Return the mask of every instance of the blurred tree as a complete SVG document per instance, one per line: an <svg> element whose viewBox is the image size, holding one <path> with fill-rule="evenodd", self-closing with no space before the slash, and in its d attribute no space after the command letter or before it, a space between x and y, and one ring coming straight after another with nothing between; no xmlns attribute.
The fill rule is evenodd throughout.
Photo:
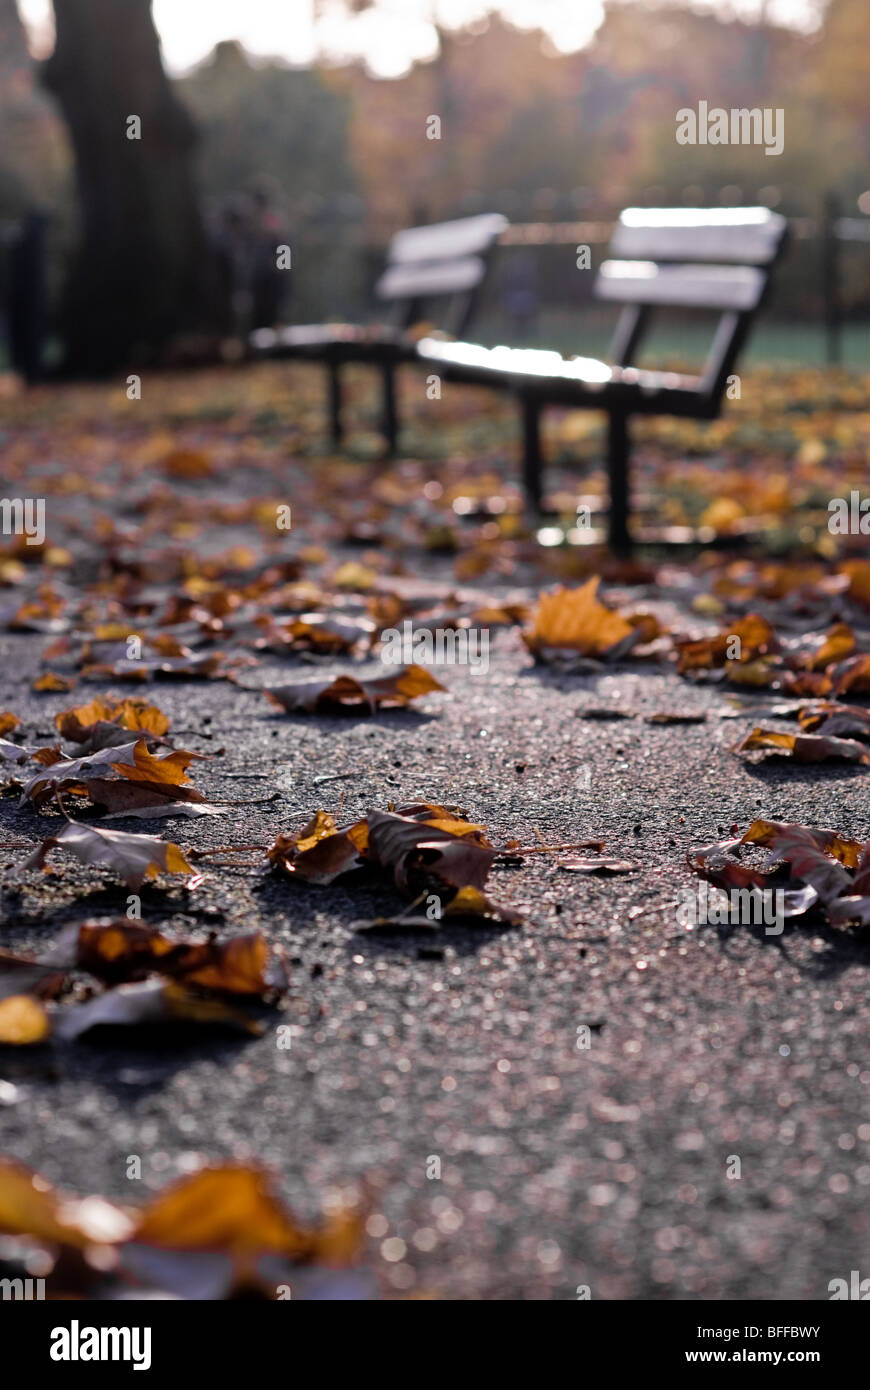
<svg viewBox="0 0 870 1390"><path fill-rule="evenodd" d="M202 327L209 299L210 260L193 181L194 124L166 78L149 0L55 0L56 47L43 68L43 82L56 98L68 125L75 156L80 218L80 240L65 288L60 325L65 345L65 368L79 374L100 374L157 360L174 334Z"/></svg>

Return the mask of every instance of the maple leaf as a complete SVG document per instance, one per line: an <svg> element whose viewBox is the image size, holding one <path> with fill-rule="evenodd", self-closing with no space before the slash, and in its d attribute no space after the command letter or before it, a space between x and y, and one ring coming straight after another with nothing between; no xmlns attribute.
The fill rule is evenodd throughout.
<svg viewBox="0 0 870 1390"><path fill-rule="evenodd" d="M808 732L822 731L829 736L853 735L870 742L870 711L864 707L825 702L820 702L816 704L801 706L798 712L798 718L802 728Z"/></svg>
<svg viewBox="0 0 870 1390"><path fill-rule="evenodd" d="M76 677L68 677L49 671L38 677L32 683L31 689L38 693L61 692L68 692L74 688L77 683Z"/></svg>
<svg viewBox="0 0 870 1390"><path fill-rule="evenodd" d="M730 664L735 670L728 672L732 679L741 664L753 662L755 658L779 652L779 647L773 627L763 616L751 613L714 636L695 640L679 640L674 643L678 653L677 671L681 675L689 671L718 668ZM739 655L731 658L730 653L735 649L735 638ZM752 683L767 684L766 679ZM769 671L769 666L761 669Z"/></svg>
<svg viewBox="0 0 870 1390"><path fill-rule="evenodd" d="M434 691L444 692L445 688L426 668L412 664L388 676L363 681L348 675L343 675L326 684L319 682L304 682L266 689L262 692L276 705L288 712L306 712L329 713L365 710L371 713L385 706L399 707L408 705L415 697Z"/></svg>
<svg viewBox="0 0 870 1390"><path fill-rule="evenodd" d="M158 707L140 698L130 698L114 701L98 697L86 704L73 707L56 715L54 722L62 737L73 742L83 743L94 739L95 731L105 725L116 725L120 743L124 742L123 731L141 731L158 736L163 736L169 731L171 721Z"/></svg>
<svg viewBox="0 0 870 1390"><path fill-rule="evenodd" d="M260 1036L264 1030L262 1025L220 1000L200 996L179 983L153 978L140 983L126 984L107 991L59 1014L56 1019L55 1032L61 1040L70 1041L97 1027L161 1028L173 1025L193 1025L224 1028Z"/></svg>
<svg viewBox="0 0 870 1390"><path fill-rule="evenodd" d="M68 759L52 750L39 750L37 757L44 769L33 776L23 789L22 802L31 801L36 805L43 805L61 791L77 796L87 795L97 805L103 806L114 815L152 816L174 814L218 814L218 808L207 806L203 795L190 784L185 774L189 763L200 756L183 750L174 750L156 756L150 752L144 739L116 747L112 745L77 759Z"/></svg>
<svg viewBox="0 0 870 1390"><path fill-rule="evenodd" d="M530 651L538 657L549 651L563 650L577 653L581 656L610 659L623 655L641 638L642 630L599 601L597 597L599 578L594 576L578 589L559 588L555 592L541 595L532 616L532 625L522 632L523 640Z"/></svg>
<svg viewBox="0 0 870 1390"><path fill-rule="evenodd" d="M138 1244L174 1250L219 1251L242 1263L262 1254L284 1255L295 1261L321 1261L338 1264L345 1263L356 1254L362 1240L362 1222L356 1208L346 1207L335 1210L319 1230L301 1227L274 1194L265 1171L241 1165L227 1164L206 1168L171 1185L150 1202L140 1214L132 1238Z"/></svg>
<svg viewBox="0 0 870 1390"><path fill-rule="evenodd" d="M223 993L261 997L286 987L287 978L279 956L273 952L261 932L251 932L221 940L212 937L205 941L174 940L148 924L124 918L88 921L75 929L69 952L71 965L111 982L132 982L153 971L188 985Z"/></svg>
<svg viewBox="0 0 870 1390"><path fill-rule="evenodd" d="M833 760L844 760L870 764L870 751L856 741L813 734L791 734L755 727L736 748L735 752L774 751L790 756L798 763L816 763Z"/></svg>
<svg viewBox="0 0 870 1390"><path fill-rule="evenodd" d="M194 871L176 844L153 837L109 830L69 821L57 833L43 840L41 844L18 868L19 873L32 868L45 869L48 852L53 848L60 847L74 854L82 863L113 869L131 890L140 887L145 879L156 877L159 872L187 874Z"/></svg>
<svg viewBox="0 0 870 1390"><path fill-rule="evenodd" d="M364 854L368 845L368 827L365 819L340 831L331 815L319 810L309 823L295 835L279 835L268 851L268 858L273 868L287 875L293 875L315 884L328 885L347 872L363 866L365 862Z"/></svg>

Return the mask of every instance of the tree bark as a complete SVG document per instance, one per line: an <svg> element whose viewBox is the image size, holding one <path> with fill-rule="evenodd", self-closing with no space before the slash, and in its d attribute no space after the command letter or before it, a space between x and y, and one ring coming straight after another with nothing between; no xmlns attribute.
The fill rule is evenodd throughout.
<svg viewBox="0 0 870 1390"><path fill-rule="evenodd" d="M206 327L209 316L210 257L196 195L193 164L196 129L165 74L149 0L54 0L56 39L54 52L43 67L43 83L56 97L70 131L75 158L80 211L80 240L63 297L60 326L65 345L65 366L71 373L93 375L155 363L174 334ZM141 121L141 139L129 138L133 115Z"/></svg>

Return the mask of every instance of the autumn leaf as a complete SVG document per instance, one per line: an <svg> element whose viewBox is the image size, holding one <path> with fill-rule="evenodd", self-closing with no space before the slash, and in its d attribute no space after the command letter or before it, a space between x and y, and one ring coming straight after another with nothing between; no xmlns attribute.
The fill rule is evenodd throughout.
<svg viewBox="0 0 870 1390"><path fill-rule="evenodd" d="M11 1045L30 1045L42 1042L50 1035L51 1027L45 1007L39 1000L29 995L18 994L8 996L0 1000L0 1044Z"/></svg>
<svg viewBox="0 0 870 1390"><path fill-rule="evenodd" d="M824 909L832 925L870 922L870 870L870 841L865 846L830 829L815 829L792 823L758 820L739 838L692 851L687 860L698 874L726 890L756 889L781 893L781 908L784 918L799 917L818 904ZM765 847L769 852L760 869L742 863L736 858L745 846Z"/></svg>
<svg viewBox="0 0 870 1390"><path fill-rule="evenodd" d="M856 647L856 636L850 625L844 622L840 622L833 625L823 639L817 649L809 654L803 663L812 671L823 671L828 666L852 655Z"/></svg>
<svg viewBox="0 0 870 1390"><path fill-rule="evenodd" d="M757 657L778 652L779 647L773 627L765 618L757 614L749 614L744 618L736 621L728 628L712 637L695 640L679 640L674 643L678 654L677 672L681 674L698 670L709 670L725 666L729 661L740 664L752 661Z"/></svg>
<svg viewBox="0 0 870 1390"><path fill-rule="evenodd" d="M445 885L450 888L474 887L482 891L496 852L473 836L458 836L425 820L406 818L398 814L373 811L368 814L370 859L372 863L389 871L401 891L412 896L430 887Z"/></svg>
<svg viewBox="0 0 870 1390"><path fill-rule="evenodd" d="M218 808L207 806L203 795L189 783L185 770L198 755L180 749L155 755L148 751L144 738L118 747L111 746L77 759L69 759L55 754L55 750L39 750L37 757L44 769L32 777L23 790L22 804L28 800L39 806L54 798L57 791L88 798L114 815L152 816L174 814L218 814Z"/></svg>
<svg viewBox="0 0 870 1390"><path fill-rule="evenodd" d="M178 658L169 657L152 659L121 659L112 663L95 663L84 666L81 675L84 680L118 680L123 679L145 681L152 677L185 679L200 678L233 680L239 666L254 664L254 658L241 655L231 658L223 651L198 653Z"/></svg>
<svg viewBox="0 0 870 1390"><path fill-rule="evenodd" d="M133 1229L133 1222L120 1207L95 1196L80 1200L59 1192L49 1183L30 1169L7 1158L0 1158L0 1232L11 1235L26 1236L49 1246L67 1246L81 1250L94 1246L110 1244L128 1239Z"/></svg>
<svg viewBox="0 0 870 1390"><path fill-rule="evenodd" d="M74 854L82 863L111 869L118 874L129 888L138 889L146 878L155 878L159 872L190 874L193 870L176 844L152 837L109 830L69 821L57 833L43 840L41 845L19 866L17 872L45 868L47 855L55 847L63 848Z"/></svg>
<svg viewBox="0 0 870 1390"><path fill-rule="evenodd" d="M153 971L188 985L223 993L262 997L286 987L287 977L279 958L260 932L251 932L221 940L212 937L205 941L174 940L148 924L123 918L85 922L77 929L73 962L75 966L109 982L132 982Z"/></svg>
<svg viewBox="0 0 870 1390"><path fill-rule="evenodd" d="M346 872L367 866L387 872L401 892L410 897L430 891L439 897L441 915L448 915L447 906L457 900L456 915L484 916L514 923L519 915L488 900L482 890L496 854L480 825L465 820L452 808L423 801L402 806L391 812L374 811L344 830L338 830L332 817L321 811L296 836L279 836L267 854L274 869L325 885Z"/></svg>
<svg viewBox="0 0 870 1390"><path fill-rule="evenodd" d="M864 653L849 658L831 667L829 673L832 683L832 693L836 698L850 692L854 694L870 692L870 653Z"/></svg>
<svg viewBox="0 0 870 1390"><path fill-rule="evenodd" d="M0 760L14 763L21 764L33 755L33 750L21 745L0 738Z"/></svg>
<svg viewBox="0 0 870 1390"><path fill-rule="evenodd" d="M0 714L0 738L11 732L20 725L20 721L17 716L9 711L2 711Z"/></svg>
<svg viewBox="0 0 870 1390"><path fill-rule="evenodd" d="M265 1171L240 1165L228 1164L207 1168L179 1180L154 1198L139 1215L132 1238L136 1243L171 1250L218 1251L243 1264L262 1254L280 1255L300 1262L320 1261L337 1264L346 1263L356 1255L362 1240L362 1221L354 1208L337 1209L319 1230L302 1228L276 1197Z"/></svg>
<svg viewBox="0 0 870 1390"><path fill-rule="evenodd" d="M573 858L560 863L559 868L567 871L588 874L620 875L635 872L640 866L636 863L630 861L597 857L591 858Z"/></svg>
<svg viewBox="0 0 870 1390"><path fill-rule="evenodd" d="M857 742L840 738L811 734L791 734L755 727L736 748L736 752L767 751L779 752L791 757L797 763L816 763L833 760L846 760L870 765L870 751Z"/></svg>
<svg viewBox="0 0 870 1390"><path fill-rule="evenodd" d="M38 693L68 692L74 688L77 683L76 677L68 677L49 671L34 680L31 686L32 690Z"/></svg>
<svg viewBox="0 0 870 1390"><path fill-rule="evenodd" d="M117 725L119 730L143 731L159 737L165 735L169 730L171 721L158 707L140 698L127 698L115 702L98 697L89 703L73 707L55 716L55 724L63 738L73 742L83 743L94 738L95 728L104 724Z"/></svg>
<svg viewBox="0 0 870 1390"><path fill-rule="evenodd" d="M295 835L279 835L268 851L268 857L273 869L288 875L293 875L312 883L327 885L347 872L363 866L368 843L368 827L365 819L341 831L337 828L334 819L324 811L318 811L309 823Z"/></svg>
<svg viewBox="0 0 870 1390"><path fill-rule="evenodd" d="M286 1279L293 1284L293 1297L305 1297L306 1280L314 1276L314 1297L370 1298L374 1292L371 1279L351 1267L357 1263L365 1234L363 1209L351 1202L331 1203L318 1225L302 1225L275 1193L270 1175L259 1167L234 1163L214 1164L174 1181L139 1208L123 1208L94 1194L81 1198L59 1191L32 1169L0 1157L0 1232L38 1243L57 1264L48 1266L49 1297L93 1297L94 1273L80 1258L94 1259L104 1298L138 1283L179 1298L229 1298L239 1293L273 1299L278 1260L286 1262ZM269 1273L259 1271L259 1261L267 1261Z"/></svg>
<svg viewBox="0 0 870 1390"><path fill-rule="evenodd" d="M597 599L599 577L593 577L578 589L559 588L555 592L541 595L532 615L531 625L522 632L524 643L533 654L540 657L548 652L567 651L586 657L613 659L626 653L642 636L642 629L634 626Z"/></svg>
<svg viewBox="0 0 870 1390"><path fill-rule="evenodd" d="M264 1026L220 1000L204 997L175 982L152 978L140 983L122 985L65 1010L56 1017L55 1032L64 1041L73 1040L97 1027L125 1027L161 1030L168 1026L197 1026L223 1028L261 1036Z"/></svg>
<svg viewBox="0 0 870 1390"><path fill-rule="evenodd" d="M397 707L406 706L416 697L434 691L444 692L445 688L426 668L413 664L389 676L363 681L351 676L343 675L326 684L318 682L303 682L263 690L264 694L276 705L288 712L338 713L363 711L373 713L380 708L390 706Z"/></svg>
<svg viewBox="0 0 870 1390"><path fill-rule="evenodd" d="M823 732L829 736L854 736L870 742L870 710L863 707L822 701L799 707L798 718L801 728L807 732Z"/></svg>

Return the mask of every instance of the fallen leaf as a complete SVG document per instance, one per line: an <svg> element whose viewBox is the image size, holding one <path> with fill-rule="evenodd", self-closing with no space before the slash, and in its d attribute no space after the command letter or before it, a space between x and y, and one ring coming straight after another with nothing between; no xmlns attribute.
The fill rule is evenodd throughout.
<svg viewBox="0 0 870 1390"><path fill-rule="evenodd" d="M286 987L287 978L280 959L260 932L251 932L221 940L213 938L201 942L171 939L155 928L140 921L118 918L83 923L77 930L72 964L109 983L132 982L152 972L161 974L185 984L222 993L262 997Z"/></svg>
<svg viewBox="0 0 870 1390"><path fill-rule="evenodd" d="M641 866L630 861L604 858L573 858L559 863L558 867L564 870L574 872L586 874L624 874L634 872Z"/></svg>
<svg viewBox="0 0 870 1390"><path fill-rule="evenodd" d="M679 674L699 670L708 670L725 666L729 660L738 665L752 660L757 657L777 652L779 648L774 630L765 618L757 614L749 614L713 637L696 640L679 640L674 643L678 653L677 670ZM737 639L736 651L739 655L730 656Z"/></svg>
<svg viewBox="0 0 870 1390"><path fill-rule="evenodd" d="M686 713L672 712L658 712L651 715L645 716L645 722L656 725L690 725L706 722L708 715L704 712Z"/></svg>
<svg viewBox="0 0 870 1390"><path fill-rule="evenodd" d="M624 654L642 637L642 629L634 627L620 615L599 601L597 597L599 578L594 576L578 589L559 588L555 592L541 595L532 615L531 626L522 631L523 640L530 651L537 656L558 650L575 652L583 656L613 659Z"/></svg>
<svg viewBox="0 0 870 1390"><path fill-rule="evenodd" d="M70 741L82 743L93 738L96 726L104 724L118 725L119 730L143 731L161 737L169 731L171 721L158 707L140 698L127 698L115 702L98 697L86 704L73 707L56 715L54 722L62 737Z"/></svg>
<svg viewBox="0 0 870 1390"><path fill-rule="evenodd" d="M402 707L420 695L445 689L428 670L415 663L389 676L363 681L351 676L343 675L326 684L319 682L303 682L263 690L264 694L276 705L288 712L303 712L331 713L364 710L371 713L385 706Z"/></svg>
<svg viewBox="0 0 870 1390"><path fill-rule="evenodd" d="M18 868L19 873L29 869L45 869L48 852L53 848L60 847L71 852L83 863L111 869L118 874L129 888L136 889L148 878L156 877L159 872L188 874L194 871L176 844L152 837L109 830L68 821L61 830L46 839Z"/></svg>
<svg viewBox="0 0 870 1390"><path fill-rule="evenodd" d="M43 1178L30 1169L7 1158L0 1158L0 1232L30 1237L44 1244L66 1246L84 1250L91 1246L107 1244L127 1239L133 1230L133 1224L126 1212L116 1205L94 1196L79 1200L62 1194Z"/></svg>
<svg viewBox="0 0 870 1390"><path fill-rule="evenodd" d="M44 1006L38 999L26 994L19 994L0 999L0 1044L15 1045L30 1045L42 1042L47 1038L51 1030L49 1018Z"/></svg>
<svg viewBox="0 0 870 1390"><path fill-rule="evenodd" d="M790 734L756 727L736 748L735 752L774 751L789 755L798 763L816 763L833 760L846 760L870 765L870 751L856 741L813 734Z"/></svg>
<svg viewBox="0 0 870 1390"><path fill-rule="evenodd" d="M52 672L47 672L32 682L31 689L37 693L58 692L68 692L74 688L77 683L76 677L68 677Z"/></svg>
<svg viewBox="0 0 870 1390"><path fill-rule="evenodd" d="M159 1031L170 1025L184 1026L189 1025L223 1028L261 1036L263 1026L220 1000L206 998L192 992L180 984L159 979L150 979L144 982L119 986L62 1012L56 1017L55 1031L60 1040L71 1041L97 1027L128 1027L148 1030L155 1028Z"/></svg>

